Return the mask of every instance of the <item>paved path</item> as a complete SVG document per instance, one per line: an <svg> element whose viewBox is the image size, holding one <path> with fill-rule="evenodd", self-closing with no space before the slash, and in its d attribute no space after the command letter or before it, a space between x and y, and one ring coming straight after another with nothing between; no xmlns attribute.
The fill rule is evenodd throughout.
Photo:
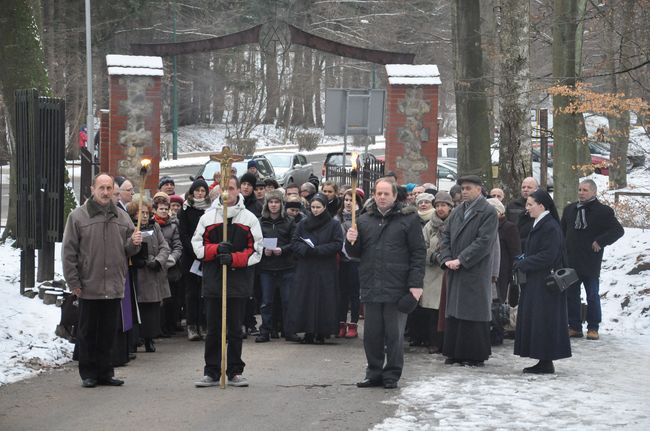
<svg viewBox="0 0 650 431"><path fill-rule="evenodd" d="M192 383L202 376L203 344L177 337L158 341L156 353L138 353L138 358L124 367L116 369L116 376L127 381L123 387L81 388L75 362L50 373L0 388L0 431L21 430L199 430L217 429L226 430L366 430L394 413L396 406L382 403L397 393L382 388L358 389L353 384L363 376L365 361L361 340L330 340L330 344L322 346L304 345L277 340L258 345L250 338L244 342L244 360L247 364L245 374L252 386L246 388L195 388Z"/></svg>

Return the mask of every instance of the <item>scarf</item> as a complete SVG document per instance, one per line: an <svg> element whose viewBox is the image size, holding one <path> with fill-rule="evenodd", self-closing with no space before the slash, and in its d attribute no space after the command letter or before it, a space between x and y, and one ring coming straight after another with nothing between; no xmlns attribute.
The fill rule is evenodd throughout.
<svg viewBox="0 0 650 431"><path fill-rule="evenodd" d="M199 210L206 210L211 207L210 206L211 204L210 200L205 198L200 200L196 199L192 197L188 197L187 201L186 202L187 206L192 207Z"/></svg>
<svg viewBox="0 0 650 431"><path fill-rule="evenodd" d="M427 222L431 220L432 216L435 211L435 208L432 207L431 209L424 211L418 210L418 214L420 218L423 222Z"/></svg>
<svg viewBox="0 0 650 431"><path fill-rule="evenodd" d="M162 226L166 225L170 219L169 217L165 218L163 218L159 216L156 214L155 213L153 218L155 222Z"/></svg>
<svg viewBox="0 0 650 431"><path fill-rule="evenodd" d="M325 209L320 215L316 216L310 213L310 214L307 218L304 223L305 229L308 231L314 231L327 224L332 218L331 214Z"/></svg>
<svg viewBox="0 0 650 431"><path fill-rule="evenodd" d="M577 202L577 209L576 218L574 224L574 228L577 230L584 230L588 228L588 225L586 217L586 206L590 203L596 200L595 196L584 202Z"/></svg>

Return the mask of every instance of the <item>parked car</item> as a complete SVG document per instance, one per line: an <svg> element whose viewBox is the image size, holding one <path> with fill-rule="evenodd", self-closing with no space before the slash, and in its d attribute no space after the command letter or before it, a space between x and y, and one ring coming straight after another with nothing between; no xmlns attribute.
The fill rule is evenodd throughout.
<svg viewBox="0 0 650 431"><path fill-rule="evenodd" d="M438 190L449 191L454 184L456 184L457 176L457 162L455 158L439 158L437 162L437 168Z"/></svg>
<svg viewBox="0 0 650 431"><path fill-rule="evenodd" d="M232 165L236 170L237 176L240 177L247 171L247 165L250 160L254 160L257 164L259 175L259 177L263 179L270 178L275 179L275 171L270 161L263 155L256 155L242 161L233 163ZM203 165L198 171L196 176L190 177L192 181L199 176L203 176L209 186L213 183L213 177L215 172L221 172L221 167L220 162L210 160Z"/></svg>
<svg viewBox="0 0 650 431"><path fill-rule="evenodd" d="M457 143L455 142L447 142L440 140L438 147L438 158L443 158L456 159L458 154Z"/></svg>
<svg viewBox="0 0 650 431"><path fill-rule="evenodd" d="M307 159L305 155L300 153L281 153L266 153L265 156L271 163L275 172L276 178L280 186L284 187L291 183L295 183L299 185L307 182L313 170L312 165Z"/></svg>
<svg viewBox="0 0 650 431"><path fill-rule="evenodd" d="M322 166L321 176L321 181L326 181L332 178L328 178L330 170L327 168L340 167L343 165L343 152L332 152L327 154ZM371 153L364 154L359 155L364 164L370 162L377 162L378 158ZM346 152L345 163L345 172L350 172L352 165L352 152Z"/></svg>

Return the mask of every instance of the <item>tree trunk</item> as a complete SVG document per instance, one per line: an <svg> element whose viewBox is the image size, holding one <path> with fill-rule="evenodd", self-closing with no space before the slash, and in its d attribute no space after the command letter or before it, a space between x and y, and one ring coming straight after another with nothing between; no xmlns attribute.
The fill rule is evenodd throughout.
<svg viewBox="0 0 650 431"><path fill-rule="evenodd" d="M578 118L577 141L577 162L582 168L583 174L591 174L593 170L590 151L588 143L588 135L584 121L584 117L581 113ZM577 6L577 19L578 23L576 31L576 73L576 80L581 82L582 72L582 63L583 37L581 37L584 31L584 21L586 14L586 10L587 0L576 0Z"/></svg>
<svg viewBox="0 0 650 431"><path fill-rule="evenodd" d="M303 80L305 79L305 75L303 72L303 47L294 46L294 53L292 68L292 77L291 81L292 91L292 107L290 124L293 126L297 126L302 125L304 120L303 101Z"/></svg>
<svg viewBox="0 0 650 431"><path fill-rule="evenodd" d="M0 65L0 92L3 96L5 102L8 134L12 159L11 166L17 167L14 136L15 136L15 119L14 115L15 97L14 90L26 88L37 88L45 95L49 95L49 84L45 65L45 61L38 21L35 17L40 15L40 11L34 9L39 4L28 0L0 0L0 8L3 12L0 18ZM17 187L16 176L16 169L11 169L10 174L9 205L6 228L2 236L2 240L15 235L17 223L16 212Z"/></svg>
<svg viewBox="0 0 650 431"><path fill-rule="evenodd" d="M216 53L213 55L214 81L212 87L212 121L216 123L222 123L225 107L225 86L226 82L225 75L225 68L226 60L223 55Z"/></svg>
<svg viewBox="0 0 650 431"><path fill-rule="evenodd" d="M303 127L307 128L315 126L313 109L314 97L314 72L312 50L308 48L304 50L304 61L303 66L304 76L302 88L303 88L303 109L304 113L303 122Z"/></svg>
<svg viewBox="0 0 650 431"><path fill-rule="evenodd" d="M565 206L575 199L578 180L577 157L577 140L578 114L565 111L572 100L569 96L554 95L553 99L554 119L554 199L560 215ZM576 83L576 69L575 65L576 57L576 37L583 35L577 35L577 6L574 0L555 0L553 15L553 75L555 84L574 88Z"/></svg>
<svg viewBox="0 0 650 431"><path fill-rule="evenodd" d="M627 175L626 166L629 141L630 116L629 111L623 111L616 117L609 117L610 133L611 139L609 177L610 189L619 189L627 186ZM620 48L618 52L620 69L627 69L632 65L630 59L633 55L632 35L635 16L634 0L624 0L618 9L622 11L622 19L620 29L621 33L620 42L616 44ZM612 73L611 78L615 93L621 94L625 97L629 93L627 76ZM614 43L615 37L610 41ZM616 61L612 59L614 66ZM615 22L612 16L612 23Z"/></svg>
<svg viewBox="0 0 650 431"><path fill-rule="evenodd" d="M488 189L491 185L491 175L490 140L488 113L488 109L483 70L483 55L481 45L480 20L480 6L478 0L453 0L452 5L452 33L454 57L455 85L457 121L458 149L458 171L460 175L474 174L480 176Z"/></svg>
<svg viewBox="0 0 650 431"><path fill-rule="evenodd" d="M315 110L315 117L316 127L323 128L323 116L321 103L321 86L323 70L324 61L322 56L317 54L315 63L314 78L314 92L315 98L314 102Z"/></svg>
<svg viewBox="0 0 650 431"><path fill-rule="evenodd" d="M267 99L265 114L263 120L263 124L274 124L277 118L277 113L279 105L279 99L280 95L279 86L277 64L277 58L275 53L265 53L266 67L266 76L265 83L266 87Z"/></svg>
<svg viewBox="0 0 650 431"><path fill-rule="evenodd" d="M529 5L528 1L512 0L503 0L501 4L499 26L497 30L501 59L500 66L499 104L500 108L499 125L499 177L507 200L518 197L521 184L524 178L531 176L531 134L529 116L530 102L529 93L530 89L529 58Z"/></svg>

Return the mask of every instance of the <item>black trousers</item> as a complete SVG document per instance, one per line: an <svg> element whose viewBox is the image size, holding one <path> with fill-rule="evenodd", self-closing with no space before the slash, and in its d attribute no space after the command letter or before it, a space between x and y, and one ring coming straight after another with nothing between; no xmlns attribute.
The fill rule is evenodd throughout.
<svg viewBox="0 0 650 431"><path fill-rule="evenodd" d="M203 315L203 307L201 295L202 279L195 274L188 272L183 275L183 280L185 287L186 325L199 325L203 326L206 323Z"/></svg>
<svg viewBox="0 0 650 431"><path fill-rule="evenodd" d="M349 262L341 262L339 273L339 289L340 293L339 308L339 322L347 322L348 307L350 311L350 323L358 323L360 306L360 287L358 267L360 262L351 261Z"/></svg>
<svg viewBox="0 0 650 431"><path fill-rule="evenodd" d="M408 315L399 311L396 303L365 303L364 341L364 348L367 360L366 378L377 381L397 381L401 378L404 360L404 339L403 335Z"/></svg>
<svg viewBox="0 0 650 431"><path fill-rule="evenodd" d="M101 380L109 379L114 376L114 369L112 363L112 351L118 329L120 314L120 299L93 300L79 299L79 326L77 336L77 341L79 357L79 372L82 379L91 378Z"/></svg>
<svg viewBox="0 0 650 431"><path fill-rule="evenodd" d="M225 370L229 379L235 375L243 373L245 365L241 357L243 337L242 326L246 310L246 305L248 298L228 298L226 308L227 366ZM221 375L221 335L222 303L221 298L204 298L206 307L207 327L208 331L205 340L205 350L204 355L205 361L204 374L218 380Z"/></svg>

